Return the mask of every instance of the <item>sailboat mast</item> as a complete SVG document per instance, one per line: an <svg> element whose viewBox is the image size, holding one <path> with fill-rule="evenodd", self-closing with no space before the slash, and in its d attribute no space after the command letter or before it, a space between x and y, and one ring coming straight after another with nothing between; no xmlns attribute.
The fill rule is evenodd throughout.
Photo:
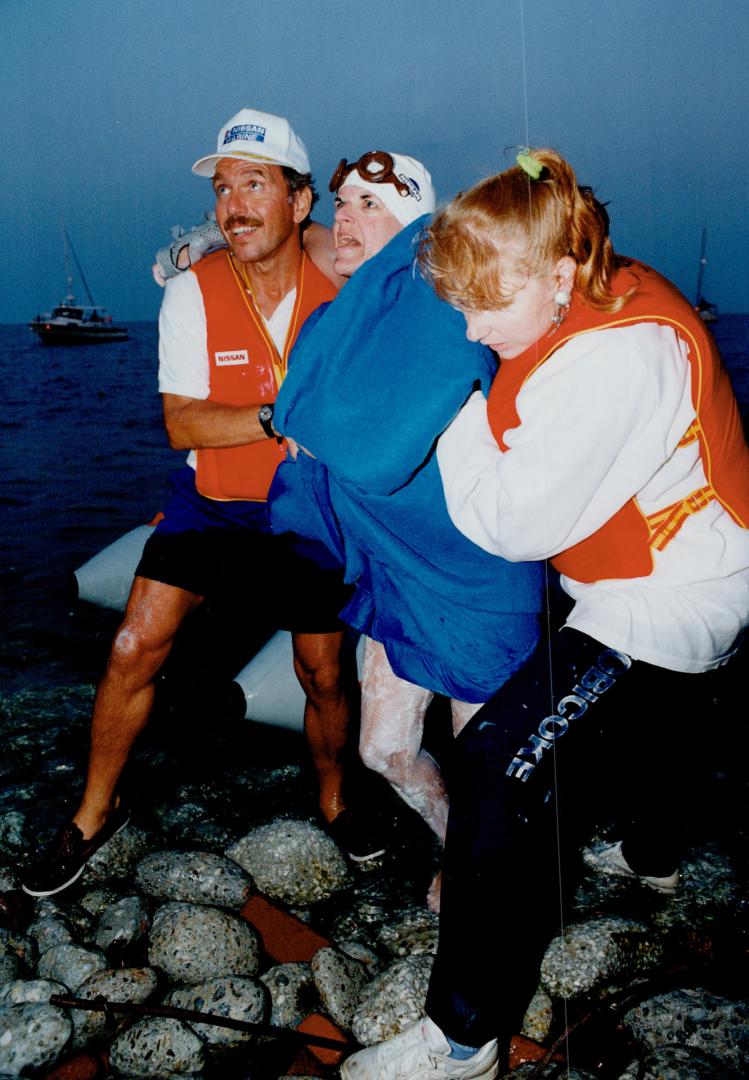
<svg viewBox="0 0 749 1080"><path fill-rule="evenodd" d="M706 265L706 240L707 228L703 224L701 240L701 246L695 304L698 305L703 298L703 289L704 269Z"/></svg>
<svg viewBox="0 0 749 1080"><path fill-rule="evenodd" d="M80 263L64 224L62 225L66 257L66 268L67 270L68 251L72 254L77 270L83 285L90 305L94 308L96 305L88 285ZM70 275L68 277L69 283L71 282Z"/></svg>

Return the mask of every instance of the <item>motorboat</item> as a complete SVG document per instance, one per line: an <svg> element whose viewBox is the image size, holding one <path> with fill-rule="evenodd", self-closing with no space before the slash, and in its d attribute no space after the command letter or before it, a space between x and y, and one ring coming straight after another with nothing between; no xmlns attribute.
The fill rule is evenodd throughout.
<svg viewBox="0 0 749 1080"><path fill-rule="evenodd" d="M67 280L67 296L49 313L38 315L30 322L30 329L37 334L42 345L80 345L124 341L128 339L128 330L114 324L112 318L105 309L95 303L81 266L63 223L61 227ZM74 295L70 261L71 254L75 263L88 300L88 305L79 304Z"/></svg>
<svg viewBox="0 0 749 1080"><path fill-rule="evenodd" d="M37 316L30 323L30 329L37 334L43 345L74 345L124 341L128 339L128 329L115 325L105 309L94 305L79 305L71 293L49 313Z"/></svg>

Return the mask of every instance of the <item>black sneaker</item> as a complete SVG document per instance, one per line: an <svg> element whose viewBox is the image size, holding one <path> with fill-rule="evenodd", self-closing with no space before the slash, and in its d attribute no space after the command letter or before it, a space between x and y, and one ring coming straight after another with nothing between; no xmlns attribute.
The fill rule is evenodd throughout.
<svg viewBox="0 0 749 1080"><path fill-rule="evenodd" d="M345 809L339 813L331 823L326 826L326 830L336 844L340 848L355 862L365 862L383 855L387 848L381 824L371 815L349 809Z"/></svg>
<svg viewBox="0 0 749 1080"><path fill-rule="evenodd" d="M21 884L22 890L30 896L43 897L59 893L74 883L81 875L89 859L99 848L127 825L130 817L130 811L121 803L110 814L103 827L91 839L85 840L80 829L71 821L60 829L40 858L24 872Z"/></svg>

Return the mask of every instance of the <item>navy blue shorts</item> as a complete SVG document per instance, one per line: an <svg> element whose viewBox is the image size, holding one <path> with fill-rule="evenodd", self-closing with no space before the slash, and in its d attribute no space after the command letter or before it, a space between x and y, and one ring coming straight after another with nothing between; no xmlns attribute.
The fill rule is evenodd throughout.
<svg viewBox="0 0 749 1080"><path fill-rule="evenodd" d="M206 598L235 601L248 607L248 617L260 616L279 628L302 633L325 633L346 629L337 616L350 599L352 588L343 584L343 571L318 564L308 543L304 543L304 554L299 553L300 539L293 534L274 535L271 531L266 503L209 500L195 490L195 471L187 465L170 476L173 494L164 511L164 516L145 546L136 575L189 591Z"/></svg>

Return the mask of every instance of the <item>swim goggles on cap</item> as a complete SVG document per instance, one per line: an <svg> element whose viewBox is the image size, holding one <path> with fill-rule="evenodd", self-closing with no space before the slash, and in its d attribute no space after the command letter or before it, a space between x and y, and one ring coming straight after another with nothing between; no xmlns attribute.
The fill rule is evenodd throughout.
<svg viewBox="0 0 749 1080"><path fill-rule="evenodd" d="M389 153L382 151L370 151L361 156L357 162L349 163L344 157L339 163L329 183L329 191L336 192L341 186L347 175L354 170L358 171L363 178L372 183L392 183L401 196L411 196L411 190L407 184L396 175L394 160Z"/></svg>

